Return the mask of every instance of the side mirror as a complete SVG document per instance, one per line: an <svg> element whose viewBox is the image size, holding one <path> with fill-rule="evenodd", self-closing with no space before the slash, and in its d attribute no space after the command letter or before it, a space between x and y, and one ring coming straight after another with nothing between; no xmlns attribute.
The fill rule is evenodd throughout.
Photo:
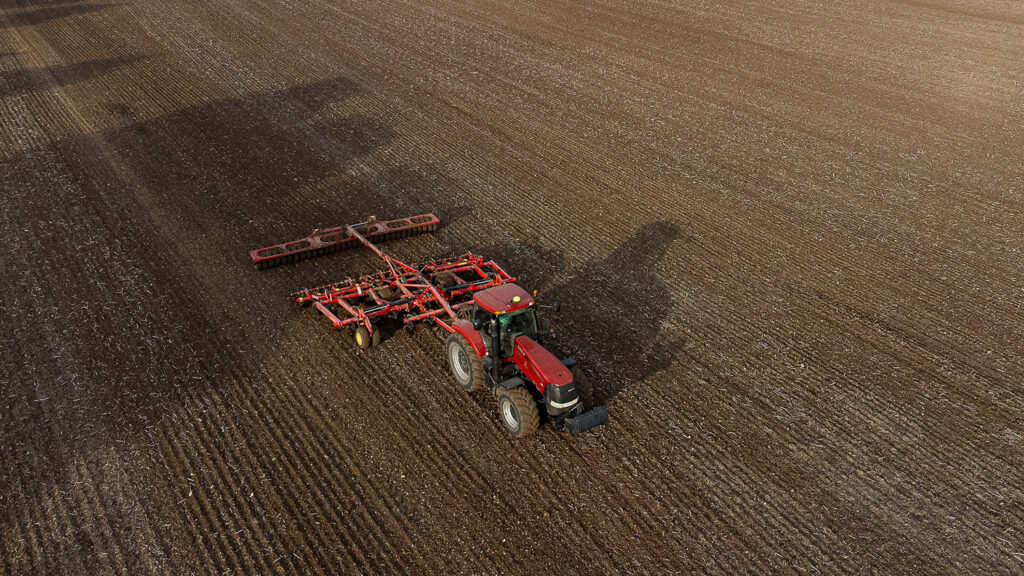
<svg viewBox="0 0 1024 576"><path fill-rule="evenodd" d="M556 311L556 313L560 311L560 303L559 301L555 301L553 304L552 308L555 313Z"/></svg>

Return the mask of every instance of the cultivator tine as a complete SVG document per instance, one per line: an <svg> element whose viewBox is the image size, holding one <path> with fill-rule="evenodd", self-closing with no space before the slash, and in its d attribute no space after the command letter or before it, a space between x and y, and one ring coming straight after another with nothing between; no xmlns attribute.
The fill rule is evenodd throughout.
<svg viewBox="0 0 1024 576"><path fill-rule="evenodd" d="M349 233L349 225L327 229L316 229L307 237L294 241L250 251L250 260L260 270L325 254L342 249L360 245L356 238ZM432 212L411 217L385 221L380 221L372 216L368 221L350 226L368 240L375 242L403 238L417 234L436 231L441 221Z"/></svg>

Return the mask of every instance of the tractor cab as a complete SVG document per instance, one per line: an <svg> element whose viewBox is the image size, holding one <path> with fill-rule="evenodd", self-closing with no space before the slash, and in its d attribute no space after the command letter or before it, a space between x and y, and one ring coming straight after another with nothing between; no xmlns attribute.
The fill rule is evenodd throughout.
<svg viewBox="0 0 1024 576"><path fill-rule="evenodd" d="M500 352L494 356L505 358L512 356L516 338L523 335L537 341L539 333L539 324L534 306L535 301L526 291L517 285L509 283L484 290L474 294L474 304L469 311L469 318L481 335L488 352L492 352L491 324L497 319Z"/></svg>
<svg viewBox="0 0 1024 576"><path fill-rule="evenodd" d="M592 398L589 386L573 359L560 360L540 343L541 333L534 298L515 283L505 283L473 293L473 304L462 309L446 345L446 352L452 372L461 387L467 391L490 389L498 398L499 412L506 427L513 435L520 436L539 426L538 405L543 406L546 417L560 427L579 432L607 423L607 410L603 407L591 408Z"/></svg>

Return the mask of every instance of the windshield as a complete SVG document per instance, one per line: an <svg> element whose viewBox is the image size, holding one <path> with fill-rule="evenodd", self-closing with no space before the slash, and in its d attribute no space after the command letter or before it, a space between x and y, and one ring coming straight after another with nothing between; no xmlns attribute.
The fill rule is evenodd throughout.
<svg viewBox="0 0 1024 576"><path fill-rule="evenodd" d="M517 337L521 335L525 335L533 339L537 339L538 328L535 310L532 308L527 308L508 314L499 316L499 321L501 328L501 336L503 343L503 349L506 351L511 351L512 345Z"/></svg>

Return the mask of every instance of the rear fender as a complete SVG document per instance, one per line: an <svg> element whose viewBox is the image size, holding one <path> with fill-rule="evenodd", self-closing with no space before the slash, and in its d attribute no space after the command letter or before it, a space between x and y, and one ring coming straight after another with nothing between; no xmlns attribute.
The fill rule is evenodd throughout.
<svg viewBox="0 0 1024 576"><path fill-rule="evenodd" d="M486 348L482 337L479 332L475 329L473 323L468 320L456 320L452 325L453 329L467 340L472 347L475 353L480 357L484 357L486 353Z"/></svg>

